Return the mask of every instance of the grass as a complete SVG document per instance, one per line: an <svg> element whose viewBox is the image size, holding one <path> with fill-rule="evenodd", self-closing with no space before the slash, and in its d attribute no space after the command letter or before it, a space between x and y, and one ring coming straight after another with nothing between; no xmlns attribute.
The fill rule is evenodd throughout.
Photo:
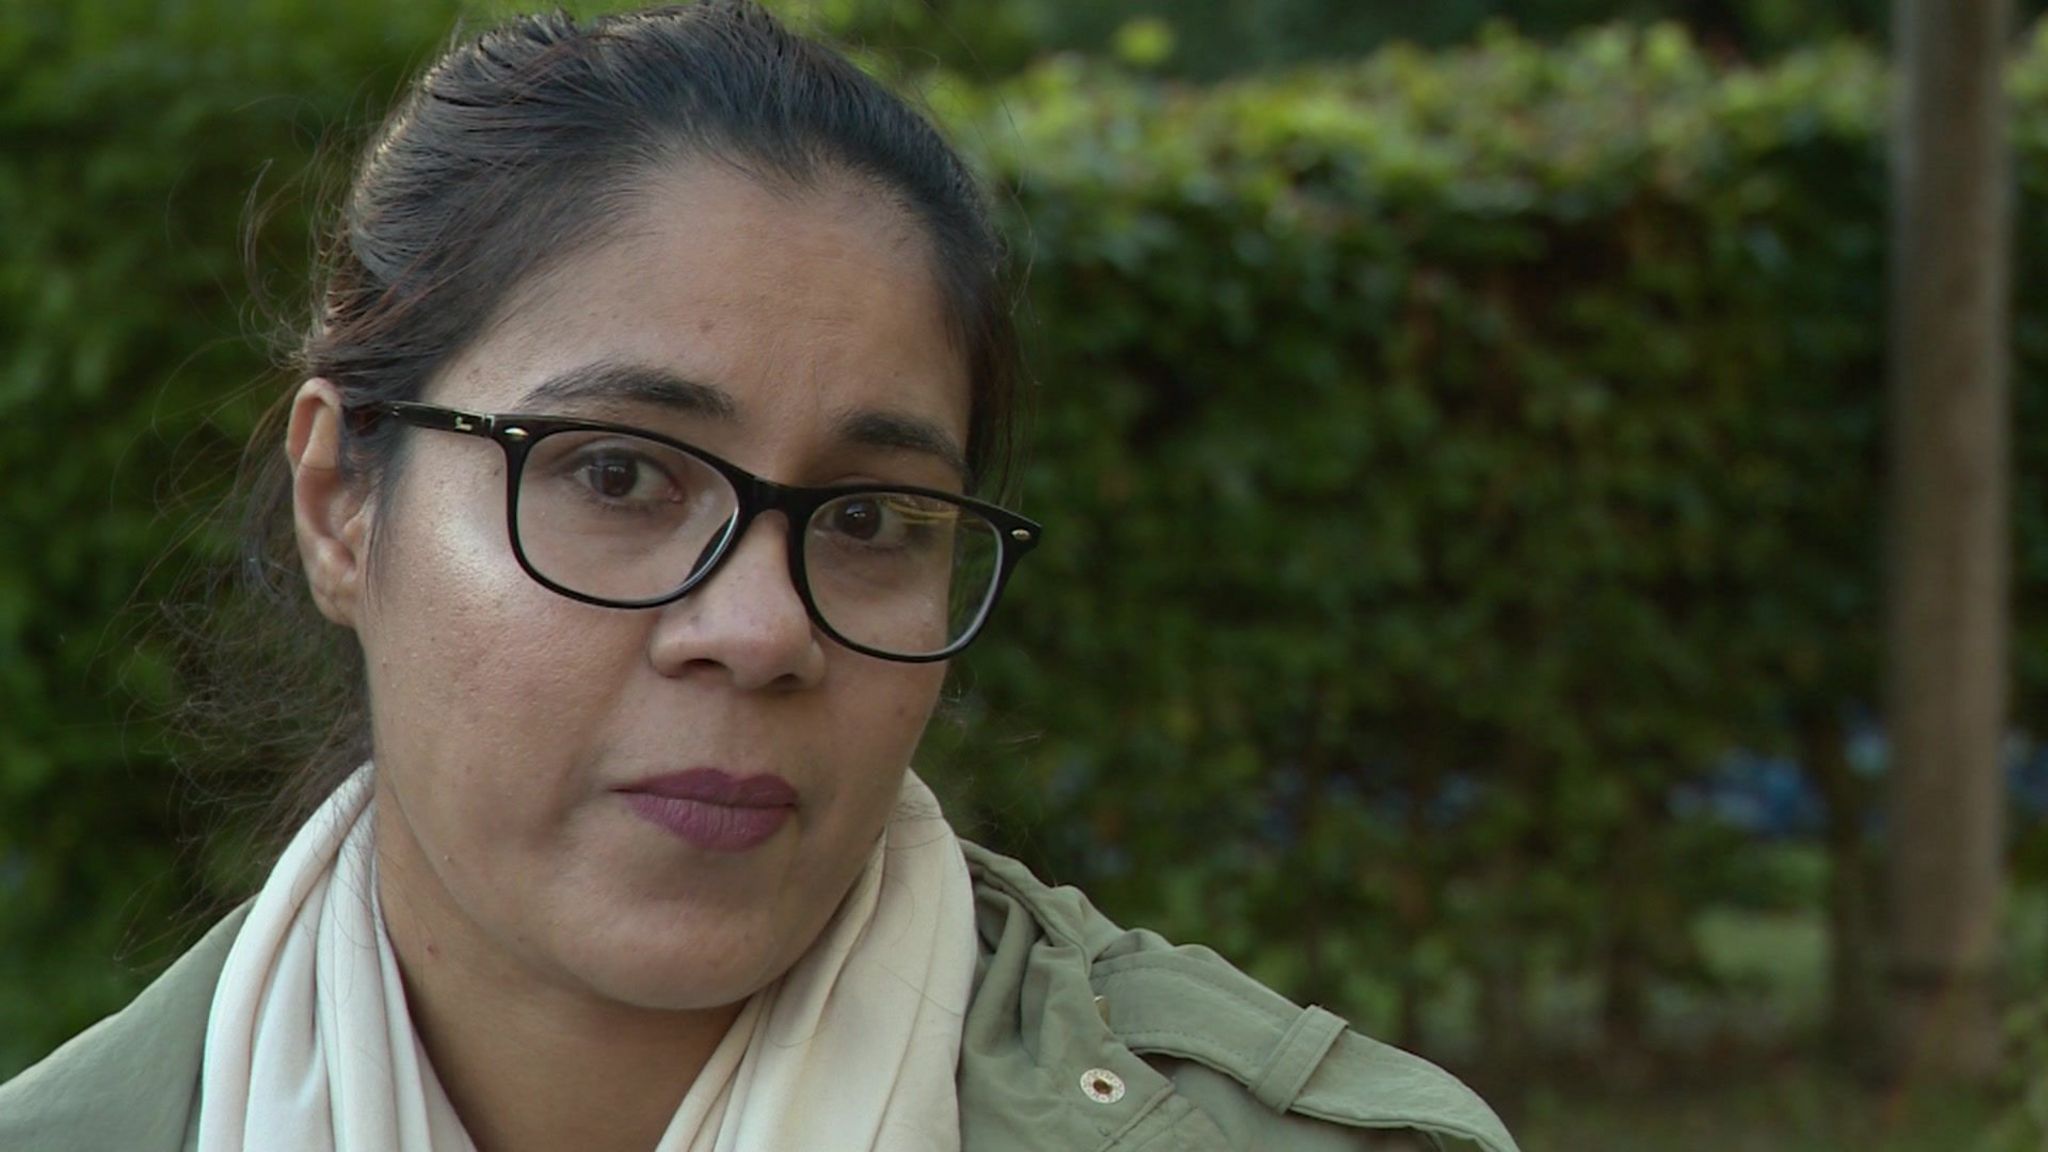
<svg viewBox="0 0 2048 1152"><path fill-rule="evenodd" d="M2026 1146L1996 1139L2005 1109L1991 1098L1955 1093L1909 1098L1872 1092L1808 1062L1732 1061L1723 1078L1628 1093L1584 1085L1528 1088L1510 1123L1525 1152L2018 1152Z"/></svg>
<svg viewBox="0 0 2048 1152"><path fill-rule="evenodd" d="M1600 1060L1583 1032L1593 1011L1592 986L1547 987L1537 1000L1553 1002L1543 1027L1559 1051L1578 1053L1542 1068L1528 1084L1486 1087L1528 1152L2048 1152L2048 1125L2028 1128L2016 1103L1994 1094L1950 1091L1908 1096L1874 1090L1813 1053L1826 995L1828 943L1818 908L1715 909L1694 924L1695 938L1713 979L1709 988L1661 991L1654 1004L1652 1028L1660 1059L1622 1068ZM2040 997L2048 982L2048 893L2021 885L2009 894L2007 978L2018 1002ZM2014 1067L2005 1091L2039 1080L2040 1110L2048 1114L2048 1001L2041 1001L2034 1020L2015 1036ZM1785 868L1814 863L1788 852Z"/></svg>

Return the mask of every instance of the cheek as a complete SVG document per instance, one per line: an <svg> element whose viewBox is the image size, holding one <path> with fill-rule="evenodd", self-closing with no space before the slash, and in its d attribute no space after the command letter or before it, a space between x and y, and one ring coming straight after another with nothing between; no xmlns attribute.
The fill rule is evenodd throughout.
<svg viewBox="0 0 2048 1152"><path fill-rule="evenodd" d="M462 614L482 617L509 598L519 573L511 552L503 508L503 460L494 446L480 442L448 446L452 450L419 455L406 464L380 504L373 526L369 586L372 600L393 618L406 617L416 626L423 616Z"/></svg>
<svg viewBox="0 0 2048 1152"><path fill-rule="evenodd" d="M590 610L547 591L526 576L512 555L503 520L501 469L492 469L476 483L422 469L394 491L379 525L361 637L369 677L378 754L460 773L482 763L501 770L524 761L547 763L549 749L571 740L602 712L604 702L638 659L638 640L623 618Z"/></svg>
<svg viewBox="0 0 2048 1152"><path fill-rule="evenodd" d="M851 736L856 735L869 750L878 773L899 770L908 764L936 707L945 676L944 665L899 665L876 668L873 662L857 656L867 667L846 669L842 681L849 689L840 693L827 728Z"/></svg>
<svg viewBox="0 0 2048 1152"><path fill-rule="evenodd" d="M894 814L904 777L937 702L945 674L928 666L902 665L878 668L864 657L853 657L850 662L867 666L833 670L846 673L829 707L817 714L813 748L836 782L835 817L820 830L816 854L806 867L815 872L819 892L842 893L865 861L875 839Z"/></svg>

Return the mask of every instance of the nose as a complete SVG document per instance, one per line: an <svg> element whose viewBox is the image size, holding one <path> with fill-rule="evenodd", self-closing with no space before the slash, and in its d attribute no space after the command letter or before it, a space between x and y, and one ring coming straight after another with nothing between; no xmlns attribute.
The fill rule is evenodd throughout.
<svg viewBox="0 0 2048 1152"><path fill-rule="evenodd" d="M723 673L740 690L793 689L813 685L824 675L824 645L793 583L788 556L788 521L781 512L765 512L754 520L708 578L681 599L661 608L649 640L649 661L663 676L676 677L702 672Z"/></svg>

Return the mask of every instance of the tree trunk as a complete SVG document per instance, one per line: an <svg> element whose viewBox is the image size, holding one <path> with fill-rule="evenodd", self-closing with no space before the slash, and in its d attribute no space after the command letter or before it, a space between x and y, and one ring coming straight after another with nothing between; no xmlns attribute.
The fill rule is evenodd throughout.
<svg viewBox="0 0 2048 1152"><path fill-rule="evenodd" d="M2004 832L2000 747L2007 703L2009 415L2008 360L2011 194L2003 78L2011 0L1895 0L1895 37L1901 93L1894 167L1891 541L1888 706L1891 747L1891 1054L1896 1072L1916 1078L1984 1080L1998 1068L1997 963Z"/></svg>

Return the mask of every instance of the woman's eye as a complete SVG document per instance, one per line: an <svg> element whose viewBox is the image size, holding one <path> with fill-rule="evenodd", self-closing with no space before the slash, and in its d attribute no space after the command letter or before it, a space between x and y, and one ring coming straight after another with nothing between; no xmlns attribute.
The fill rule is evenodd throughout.
<svg viewBox="0 0 2048 1152"><path fill-rule="evenodd" d="M857 546L870 553L926 551L935 547L944 547L948 528L959 515L950 506L904 494L882 494L843 498L828 506L819 529L841 544Z"/></svg>
<svg viewBox="0 0 2048 1152"><path fill-rule="evenodd" d="M874 540L883 530L886 517L882 503L874 499L848 500L836 506L831 515L831 527L834 532L847 538L864 542Z"/></svg>
<svg viewBox="0 0 2048 1152"><path fill-rule="evenodd" d="M581 472L584 483L599 497L612 501L651 500L659 497L663 481L659 471L640 458L617 453L590 456L582 465Z"/></svg>

